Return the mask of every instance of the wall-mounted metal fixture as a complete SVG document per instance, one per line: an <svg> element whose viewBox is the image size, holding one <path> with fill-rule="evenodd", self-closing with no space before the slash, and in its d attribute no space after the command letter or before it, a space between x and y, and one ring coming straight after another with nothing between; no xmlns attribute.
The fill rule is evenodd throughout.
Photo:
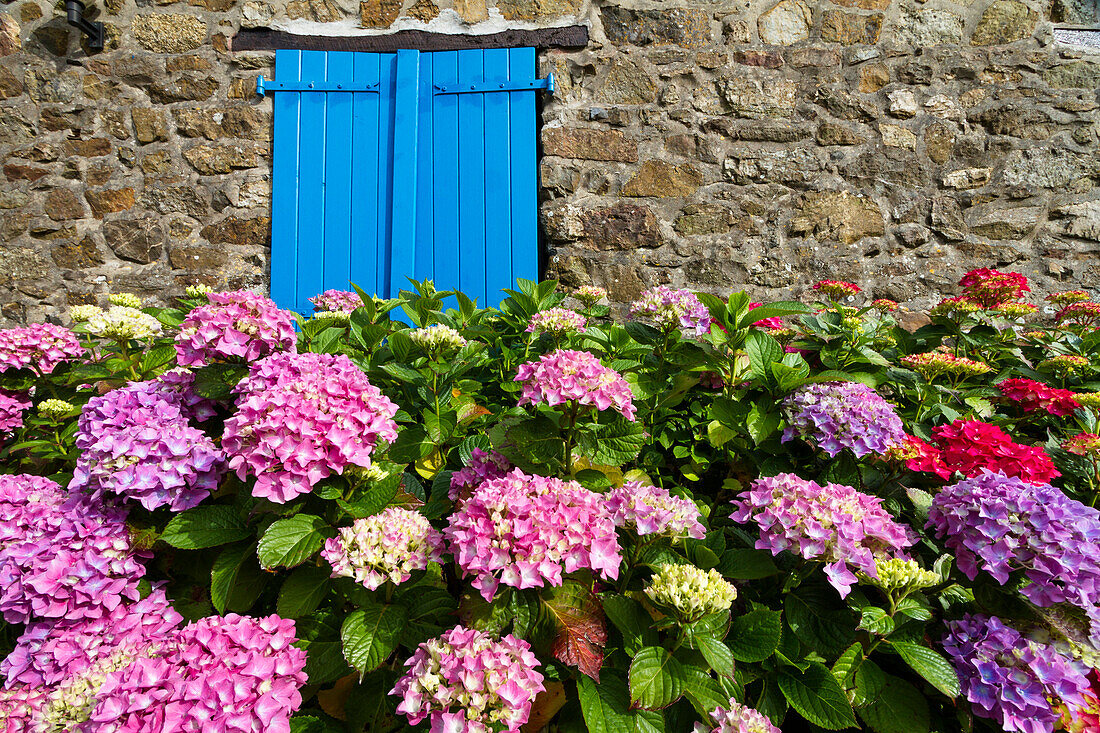
<svg viewBox="0 0 1100 733"><path fill-rule="evenodd" d="M84 19L85 3L80 0L65 0L68 24L75 27L88 36L87 46L90 51L103 51L105 38L104 24L100 22L94 22Z"/></svg>

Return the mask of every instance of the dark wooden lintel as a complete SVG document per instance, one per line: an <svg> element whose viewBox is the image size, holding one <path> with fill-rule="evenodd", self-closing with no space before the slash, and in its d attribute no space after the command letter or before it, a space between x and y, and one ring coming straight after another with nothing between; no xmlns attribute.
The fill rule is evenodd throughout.
<svg viewBox="0 0 1100 733"><path fill-rule="evenodd" d="M465 35L434 33L420 30L405 30L383 35L355 36L318 36L302 35L262 28L241 29L231 41L231 51L249 51L286 49L298 50L378 52L391 52L402 49L412 49L424 51L445 51L475 49L531 47L541 50L553 48L584 48L588 42L588 27L581 25L530 30L518 29L483 35Z"/></svg>

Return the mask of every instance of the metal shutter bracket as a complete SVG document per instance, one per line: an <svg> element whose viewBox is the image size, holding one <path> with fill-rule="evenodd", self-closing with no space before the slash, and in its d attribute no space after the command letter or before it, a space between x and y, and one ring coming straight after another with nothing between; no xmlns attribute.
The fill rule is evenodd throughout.
<svg viewBox="0 0 1100 733"><path fill-rule="evenodd" d="M322 81L312 82L297 81L281 82L274 80L267 80L261 75L257 77L256 93L263 98L269 92L360 92L379 93L378 84L357 84L353 82L326 82Z"/></svg>
<svg viewBox="0 0 1100 733"><path fill-rule="evenodd" d="M479 82L468 85L434 85L435 94L457 94L544 90L553 95L555 88L553 75L551 74L544 78L531 81L499 80Z"/></svg>

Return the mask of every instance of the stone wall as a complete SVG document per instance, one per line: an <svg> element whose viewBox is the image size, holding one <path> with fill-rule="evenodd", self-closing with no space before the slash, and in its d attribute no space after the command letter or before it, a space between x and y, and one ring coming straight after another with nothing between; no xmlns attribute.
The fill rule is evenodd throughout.
<svg viewBox="0 0 1100 733"><path fill-rule="evenodd" d="M0 17L0 314L6 323L60 316L67 304L99 301L108 290L125 290L162 300L190 283L264 289L269 256L271 110L252 93L257 72L272 77L272 52L232 52L231 39L241 27L268 27L308 34L378 34L407 28L473 33L585 23L592 33L588 48L551 50L541 55L541 73L554 71L560 91L543 105L541 213L548 273L570 285L601 284L623 302L651 284L667 283L720 292L743 287L768 297L799 296L816 278L854 279L874 295L924 305L950 292L962 271L981 264L1011 267L1034 277L1039 291L1093 285L1100 271L1100 174L1098 96L1100 55L1053 42L1053 23L1097 24L1096 0L672 0L364 0L94 0L109 37L106 51L87 55L56 4L41 0L7 2Z"/></svg>

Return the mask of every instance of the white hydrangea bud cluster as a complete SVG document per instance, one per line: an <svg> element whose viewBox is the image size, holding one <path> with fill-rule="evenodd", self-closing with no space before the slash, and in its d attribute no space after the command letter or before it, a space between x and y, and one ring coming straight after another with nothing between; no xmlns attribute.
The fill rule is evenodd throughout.
<svg viewBox="0 0 1100 733"><path fill-rule="evenodd" d="M122 306L113 306L106 311L99 309L86 320L86 328L88 332L98 336L119 340L138 340L145 339L161 334L161 324L156 318L132 307Z"/></svg>
<svg viewBox="0 0 1100 733"><path fill-rule="evenodd" d="M188 298L204 298L209 293L214 291L211 287L201 284L197 284L193 285L190 285L186 287L185 293Z"/></svg>
<svg viewBox="0 0 1100 733"><path fill-rule="evenodd" d="M442 324L438 324L423 328L419 328L409 332L409 338L419 347L430 355L440 355L456 351L467 344L467 340L456 330Z"/></svg>
<svg viewBox="0 0 1100 733"><path fill-rule="evenodd" d="M108 295L108 302L112 305L125 307L139 309L143 306L143 299L136 295L131 293L115 293Z"/></svg>
<svg viewBox="0 0 1100 733"><path fill-rule="evenodd" d="M877 586L892 595L899 592L904 594L938 585L941 580L937 573L923 569L915 560L897 558L875 557L875 567L879 578L876 579L861 573L860 578L866 583Z"/></svg>
<svg viewBox="0 0 1100 733"><path fill-rule="evenodd" d="M44 401L38 405L37 410L41 416L51 420L57 420L78 410L74 405L66 401L51 398Z"/></svg>
<svg viewBox="0 0 1100 733"><path fill-rule="evenodd" d="M688 622L697 620L709 614L728 610L737 596L736 588L713 569L705 571L691 565L669 565L662 565L653 576L645 592L655 604L674 610L681 620Z"/></svg>

